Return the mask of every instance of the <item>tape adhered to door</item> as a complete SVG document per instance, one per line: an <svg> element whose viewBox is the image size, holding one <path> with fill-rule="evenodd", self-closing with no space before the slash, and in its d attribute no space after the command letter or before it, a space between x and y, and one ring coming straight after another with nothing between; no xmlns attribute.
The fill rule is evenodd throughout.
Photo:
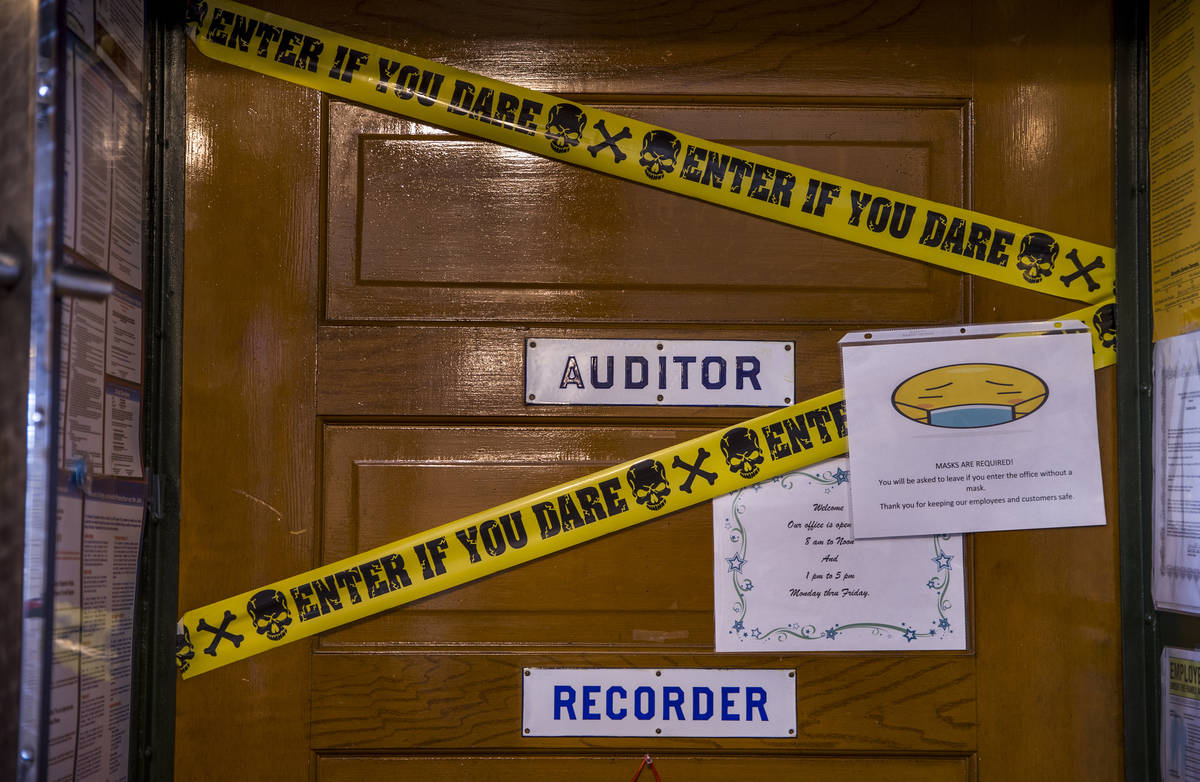
<svg viewBox="0 0 1200 782"><path fill-rule="evenodd" d="M177 662L185 679L282 645L669 514L778 475L846 453L848 440L843 393L839 390L679 444L298 575L185 613L177 629ZM1115 363L1114 302L1108 301L1063 316L1093 324L1094 365L1098 369Z"/></svg>
<svg viewBox="0 0 1200 782"><path fill-rule="evenodd" d="M189 3L188 30L198 49L209 57L386 111L654 187L909 258L1057 296L1092 303L1112 297L1114 288L1114 250L1108 247L961 208L873 186L707 140L492 79L233 2Z"/></svg>

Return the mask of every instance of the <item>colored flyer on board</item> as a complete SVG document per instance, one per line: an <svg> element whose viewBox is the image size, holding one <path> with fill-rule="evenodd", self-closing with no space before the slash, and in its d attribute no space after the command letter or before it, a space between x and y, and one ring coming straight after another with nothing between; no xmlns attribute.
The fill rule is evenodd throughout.
<svg viewBox="0 0 1200 782"><path fill-rule="evenodd" d="M1200 651L1167 646L1163 648L1161 655L1161 685L1160 752L1162 779L1195 782L1200 779L1200 719Z"/></svg>
<svg viewBox="0 0 1200 782"><path fill-rule="evenodd" d="M1102 525L1105 521L1098 442L1090 334L1081 322L1059 321L853 333L841 340L850 440L850 470L854 477L850 505L855 539L997 530Z"/></svg>
<svg viewBox="0 0 1200 782"><path fill-rule="evenodd" d="M715 643L716 652L761 652L966 649L964 571L962 536L949 535L863 540L853 540L848 509L850 472L846 458L835 458L713 499Z"/></svg>
<svg viewBox="0 0 1200 782"><path fill-rule="evenodd" d="M1150 250L1155 341L1200 328L1200 225L1196 224L1197 196L1196 180L1198 165L1194 149L1200 141L1200 125L1196 121L1200 100L1193 83L1200 56L1194 41L1200 32L1200 15L1193 13L1194 7L1169 0L1149 2L1149 152Z"/></svg>

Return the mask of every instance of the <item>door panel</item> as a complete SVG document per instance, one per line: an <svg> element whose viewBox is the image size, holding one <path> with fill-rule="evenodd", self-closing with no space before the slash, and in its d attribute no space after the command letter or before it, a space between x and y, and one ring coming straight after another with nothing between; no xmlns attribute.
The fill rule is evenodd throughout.
<svg viewBox="0 0 1200 782"><path fill-rule="evenodd" d="M1118 779L1122 774L1120 634L1117 503L1115 367L1096 373L1099 437L1108 526L1079 529L1077 536L1061 530L975 535L975 632L978 667L980 777L991 779L1045 776L1044 769L1060 769L1060 779ZM1017 219L1035 219L1044 227L1114 245L1112 104L1113 39L1111 3L1074 3L977 3L974 9L974 194L975 208ZM1045 296L1014 292L1011 287L982 280L974 282L973 310L980 320L1004 321L1051 315Z"/></svg>
<svg viewBox="0 0 1200 782"><path fill-rule="evenodd" d="M313 566L317 437L312 358L320 285L317 266L319 202L315 197L320 149L320 97L307 90L252 77L208 60L189 49L187 72L187 166L181 455L180 606L204 605L240 591L243 584L268 583ZM307 719L287 716L307 713L310 647L304 642L276 650L274 657L178 687L175 758L177 780L211 779L228 762L248 779L303 779L311 777Z"/></svg>
<svg viewBox="0 0 1200 782"><path fill-rule="evenodd" d="M793 323L802 311L806 321L857 323L876 318L897 322L959 319L961 276L929 265L896 263L892 256L699 202L685 201L621 180L335 100L328 109L327 317L331 320L488 320L550 322L688 323ZM685 128L699 136L926 198L962 203L965 118L963 105L928 106L710 105L663 106L646 99L638 103L604 103L602 107L669 128Z"/></svg>
<svg viewBox="0 0 1200 782"><path fill-rule="evenodd" d="M320 636L312 670L312 742L319 749L381 749L453 746L519 749L576 743L570 739L531 739L520 736L522 667L779 667L781 658L771 655L713 656L711 509L704 504L469 584ZM323 561L332 561L427 528L436 517L448 519L609 466L637 450L654 450L705 432L708 427L492 426L381 426L329 425L325 431ZM672 746L764 746L914 751L972 747L975 728L972 660L956 652L914 656L806 655L797 679L801 697L796 740L671 739ZM589 746L628 746L641 740L588 739ZM869 733L855 727L869 718L880 722Z"/></svg>
<svg viewBox="0 0 1200 782"><path fill-rule="evenodd" d="M488 779L497 782L523 782L529 779L569 779L581 782L608 782L632 776L641 761L635 755L616 758L579 757L572 755L515 758L501 755L447 757L406 757L372 758L320 755L317 764L319 782L339 782L406 779L437 780ZM765 774L784 779L804 779L813 782L841 782L846 779L887 779L891 782L955 782L972 779L971 764L964 758L881 757L856 759L756 757L755 756L684 755L657 758L663 779L682 779L700 782L738 779L750 774ZM654 778L647 768L641 778Z"/></svg>
<svg viewBox="0 0 1200 782"><path fill-rule="evenodd" d="M626 406L617 411L589 406L526 405L524 398L524 339L531 334L530 327L475 326L456 329L430 329L422 327L329 326L318 328L317 364L322 374L336 375L338 384L318 383L318 404L327 418L355 417L369 410L373 416L450 416L469 409L477 416L579 418L601 415L660 420L666 416L710 420L743 420L762 414L764 409L747 407L673 408ZM816 325L785 325L750 327L724 325L671 327L670 338L732 340L775 339L796 343L795 401L814 397L841 386L841 366L836 345L844 331ZM537 329L536 335L549 338L639 338L668 335L665 329L648 331L636 327L564 328L548 326ZM456 356L455 363L429 362L428 355Z"/></svg>
<svg viewBox="0 0 1200 782"><path fill-rule="evenodd" d="M319 650L454 648L465 653L504 648L552 648L629 650L663 648L703 649L711 645L713 625L711 596L693 588L695 573L711 568L712 544L708 506L698 506L673 515L660 524L644 525L417 602L404 611L388 612L321 636ZM325 508L322 560L331 562L427 529L438 519L453 519L615 464L634 448L660 448L705 433L706 427L665 429L540 426L536 427L391 427L329 426L325 434Z"/></svg>
<svg viewBox="0 0 1200 782"><path fill-rule="evenodd" d="M435 129L206 60L188 51L188 220L185 295L182 605L199 606L757 414L761 409L526 406L523 346L528 336L794 340L798 400L841 386L837 338L855 328L1055 316L1078 305L949 272ZM248 779L630 777L642 751L659 757L664 778L722 779L762 775L906 780L1117 779L1121 769L1116 527L982 534L967 546L969 648L966 652L718 655L713 654L711 507L705 504L183 682L178 693L177 779L209 779L214 752ZM1111 243L1111 21L1105 4L968 8L956 2L725 5L675 1L617 13L606 3L396 4L261 3L293 17L456 65L877 185ZM526 738L520 735L523 667L786 667L797 670L798 735L792 739ZM1111 509L1114 482L1111 371L1098 374L1102 449Z"/></svg>
<svg viewBox="0 0 1200 782"><path fill-rule="evenodd" d="M920 655L813 654L800 656L686 654L655 652L510 653L493 647L492 653L466 655L433 650L408 654L314 655L312 701L312 744L321 751L356 750L380 752L397 749L489 749L536 753L550 749L587 748L621 756L711 748L810 753L916 752L967 755L976 744L976 709L972 658L938 652ZM793 739L720 739L524 738L520 735L522 667L666 667L797 668L797 737Z"/></svg>

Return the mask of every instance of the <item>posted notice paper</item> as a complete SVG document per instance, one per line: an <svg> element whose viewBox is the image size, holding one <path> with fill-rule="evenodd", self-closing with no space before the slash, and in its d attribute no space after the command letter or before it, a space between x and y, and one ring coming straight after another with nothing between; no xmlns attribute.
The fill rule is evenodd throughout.
<svg viewBox="0 0 1200 782"><path fill-rule="evenodd" d="M764 652L947 649L966 649L964 571L961 536L947 535L853 541L847 509L850 476L845 458L837 458L760 483L713 500L715 641L716 652Z"/></svg>
<svg viewBox="0 0 1200 782"><path fill-rule="evenodd" d="M1152 591L1158 609L1200 613L1200 333L1190 333L1156 342L1154 350L1153 498Z"/></svg>
<svg viewBox="0 0 1200 782"><path fill-rule="evenodd" d="M1162 780L1200 781L1200 652L1172 647L1164 647L1161 654L1161 681L1160 750Z"/></svg>
<svg viewBox="0 0 1200 782"><path fill-rule="evenodd" d="M1101 525L1105 523L1097 428L1090 332L1077 320L855 333L841 340L847 409L853 530L855 539L1015 529Z"/></svg>
<svg viewBox="0 0 1200 782"><path fill-rule="evenodd" d="M1200 60L1200 16L1191 2L1175 0L1152 0L1149 4L1149 154L1150 250L1155 341L1200 328L1200 225L1196 222L1199 191L1197 187L1197 146L1200 142L1200 125L1197 121L1200 98L1196 88L1196 75Z"/></svg>
<svg viewBox="0 0 1200 782"><path fill-rule="evenodd" d="M132 689L135 598L145 500L144 483L100 478L94 482L94 490L84 498L81 550L81 609L78 726L75 751L75 779L79 782L105 782L128 779L128 754Z"/></svg>

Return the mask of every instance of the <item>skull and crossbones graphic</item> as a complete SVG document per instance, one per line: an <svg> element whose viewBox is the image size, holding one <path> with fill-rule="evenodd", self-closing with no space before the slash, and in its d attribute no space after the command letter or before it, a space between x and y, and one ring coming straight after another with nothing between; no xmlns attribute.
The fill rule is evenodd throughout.
<svg viewBox="0 0 1200 782"><path fill-rule="evenodd" d="M626 479L633 492L634 498L637 503L645 506L650 510L659 510L665 506L667 497L672 493L667 479L665 468L661 462L653 459L645 459L634 464L627 470Z"/></svg>
<svg viewBox="0 0 1200 782"><path fill-rule="evenodd" d="M748 479L756 476L765 458L757 434L753 431L744 427L735 427L724 434L720 441L720 446L728 467L731 472Z"/></svg>
<svg viewBox="0 0 1200 782"><path fill-rule="evenodd" d="M675 456L672 466L678 469L682 469L689 474L680 486L681 490L690 494L692 490L692 485L697 477L704 479L711 487L719 477L717 473L702 469L703 462L712 454L702 447L697 452L696 460L690 464L678 455Z"/></svg>
<svg viewBox="0 0 1200 782"><path fill-rule="evenodd" d="M1116 326L1116 306L1113 302L1099 308L1093 317L1093 326L1103 347L1110 348L1116 344L1117 337Z"/></svg>
<svg viewBox="0 0 1200 782"><path fill-rule="evenodd" d="M199 29L203 26L208 10L207 3L202 0L190 0L187 4L185 15L185 23L190 34L194 36L199 33Z"/></svg>
<svg viewBox="0 0 1200 782"><path fill-rule="evenodd" d="M256 632L260 635L266 635L269 640L277 641L283 638L287 631L287 626L293 622L285 595L277 590L265 589L254 594L247 603L247 612L253 621Z"/></svg>
<svg viewBox="0 0 1200 782"><path fill-rule="evenodd" d="M190 632L186 626L181 623L177 625L176 642L176 653L177 667L181 673L186 673L195 655L195 650L190 637Z"/></svg>
<svg viewBox="0 0 1200 782"><path fill-rule="evenodd" d="M639 162L644 168L645 175L650 179L656 181L662 179L665 175L674 171L681 148L681 143L674 135L664 130L650 130L644 137Z"/></svg>
<svg viewBox="0 0 1200 782"><path fill-rule="evenodd" d="M580 143L587 123L587 117L583 110L573 104L562 103L554 105L549 111L546 129L544 136L550 143L551 148L557 153L565 153Z"/></svg>
<svg viewBox="0 0 1200 782"><path fill-rule="evenodd" d="M1024 279L1029 283L1036 284L1052 274L1054 266L1059 250L1058 242L1050 235L1039 232L1032 232L1023 237L1018 257L1017 268L1022 271Z"/></svg>

